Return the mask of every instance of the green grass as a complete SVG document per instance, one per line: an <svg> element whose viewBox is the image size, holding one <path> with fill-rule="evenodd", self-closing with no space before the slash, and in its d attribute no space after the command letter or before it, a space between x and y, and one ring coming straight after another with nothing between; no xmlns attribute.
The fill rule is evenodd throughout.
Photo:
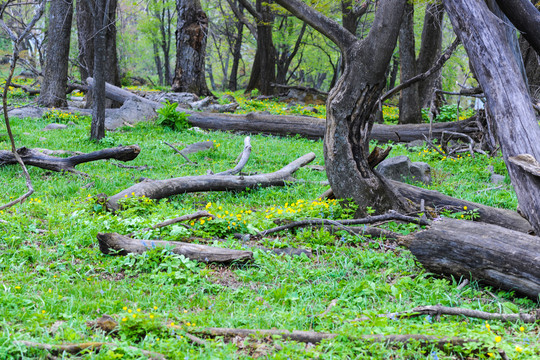
<svg viewBox="0 0 540 360"><path fill-rule="evenodd" d="M46 358L46 352L17 345L13 340L26 340L52 344L105 340L121 346L83 355L84 359L140 359L144 356L126 346L164 353L169 359L250 358L260 354L268 358L460 359L490 357L484 352L471 354L472 349L455 349L446 352L431 348L393 346L349 340L360 334L421 334L481 339L497 357L496 349L503 349L511 359L530 359L540 356L538 326L490 322L489 330L484 321L444 315L438 322L428 317L394 320L376 318L360 323L349 321L359 316L408 310L416 306L441 304L495 312L529 312L538 304L504 291L479 286L475 281L460 291L455 288L460 279L444 278L425 272L406 248L387 252L363 239L340 233L333 235L321 230L301 230L263 239L260 245L312 248L314 258L277 256L256 250L254 263L223 266L201 264L161 251L153 251L144 256L111 257L100 254L96 238L97 232L117 232L125 234L173 217L205 209L220 217L212 222L193 222L193 232L175 225L143 234L145 239L185 240L186 235L198 237L200 243L240 249L244 246L232 234L272 227L276 218L299 219L309 217L343 218L350 215L335 202L321 202L316 199L328 188L318 183L326 178L324 173L304 168L294 175L305 183L249 191L183 194L157 202L128 200L124 210L114 214L104 212L96 201L98 194L112 195L134 184L141 177L160 179L222 171L232 167L243 146L243 136L222 132L173 131L146 123L109 133L99 145L88 140L89 124L86 119L64 130L41 132L47 120L13 119L12 123L18 146L89 152L117 145L139 144L143 152L128 165L148 165L154 168L144 171L115 167L110 160L79 165L76 169L91 174L91 178L49 172L38 168L29 168L36 191L28 201L0 212L0 242L0 319L0 359ZM396 143L390 156L407 155L414 161L426 161L433 167L434 184L429 187L460 198L515 210L517 202L510 185L494 191L476 192L490 187L488 165L493 165L497 173L507 174L501 158L466 157L451 161L420 147L411 152ZM312 346L277 339L235 343L209 339L206 346L193 345L181 331L165 325L171 322L190 327L220 327L305 330L339 333L344 336ZM318 156L313 164L324 165L321 141L253 135L252 154L244 172L272 172L312 150ZM0 167L0 200L2 204L26 191L18 166ZM189 156L198 165L189 165L162 142L189 144L207 140L215 141L215 149ZM120 331L112 336L90 329L85 323L104 314L112 315L120 324ZM387 224L391 228L405 233L416 227ZM334 298L339 302L325 316L312 316L323 313ZM6 138L0 138L0 149L10 149ZM58 331L51 333L49 328L60 320Z"/></svg>

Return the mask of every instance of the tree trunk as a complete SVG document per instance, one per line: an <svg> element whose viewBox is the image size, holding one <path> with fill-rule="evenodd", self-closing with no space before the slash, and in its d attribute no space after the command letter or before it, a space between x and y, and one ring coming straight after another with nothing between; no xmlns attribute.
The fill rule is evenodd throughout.
<svg viewBox="0 0 540 360"><path fill-rule="evenodd" d="M230 263L236 261L243 262L253 260L253 253L249 251L236 250L196 244L175 241L143 240L135 239L115 233L98 233L97 238L98 238L100 250L105 254L116 255L126 255L130 253L138 254L142 254L147 251L155 248L162 249L171 248L172 253L183 255L189 259L209 263Z"/></svg>
<svg viewBox="0 0 540 360"><path fill-rule="evenodd" d="M94 79L94 83L92 89L92 117L90 138L98 141L105 137L105 103L106 99L105 92L105 86L106 80L105 71L105 66L107 58L106 51L107 46L106 41L106 31L108 23L108 12L109 0L95 0L94 37L94 67L93 71Z"/></svg>
<svg viewBox="0 0 540 360"><path fill-rule="evenodd" d="M540 11L528 0L497 0L498 5L513 24L521 33L540 56Z"/></svg>
<svg viewBox="0 0 540 360"><path fill-rule="evenodd" d="M153 41L154 60L156 67L157 72L158 74L159 84L161 85L165 85L164 77L163 72L163 68L157 44Z"/></svg>
<svg viewBox="0 0 540 360"><path fill-rule="evenodd" d="M435 63L440 56L442 47L443 26L444 6L440 3L427 3L422 34L420 52L417 59L417 73L423 73L429 70ZM435 74L424 80L418 83L418 89L421 108L429 107L435 88L440 88L442 83L441 75L443 71L439 70Z"/></svg>
<svg viewBox="0 0 540 360"><path fill-rule="evenodd" d="M44 74L44 79L40 96L38 100L39 105L46 107L67 107L66 91L68 75L68 67L71 29L73 12L73 4L72 0L53 0L50 7L48 37L46 60L46 64Z"/></svg>
<svg viewBox="0 0 540 360"><path fill-rule="evenodd" d="M239 18L236 27L237 33L234 44L233 55L233 61L229 80L228 89L232 91L236 91L238 86L238 70L241 57L241 50L243 39L243 30L244 24ZM243 14L244 8L241 4L238 7L241 15Z"/></svg>
<svg viewBox="0 0 540 360"><path fill-rule="evenodd" d="M531 95L534 99L539 100L540 98L540 55L538 55L522 35L519 40L520 48L523 60L528 81L529 90Z"/></svg>
<svg viewBox="0 0 540 360"><path fill-rule="evenodd" d="M401 71L400 78L401 83L417 75L415 42L414 25L414 4L407 2L403 19L399 35L399 51ZM403 124L422 123L421 105L419 102L419 94L418 83L414 83L401 91L399 102L399 123Z"/></svg>
<svg viewBox="0 0 540 360"><path fill-rule="evenodd" d="M491 116L497 127L496 131L506 165L519 201L520 207L534 228L537 234L540 234L540 177L534 175L511 163L508 158L523 154L529 154L537 160L540 160L540 128L537 123L528 90L522 78L520 69L514 58L513 52L508 43L504 25L494 17L483 1L448 0L443 3L456 32L461 39L466 49L480 84L486 95Z"/></svg>
<svg viewBox="0 0 540 360"><path fill-rule="evenodd" d="M83 82L89 77L94 77L95 57L95 36L94 21L97 20L93 6L93 2L86 0L76 1L76 9L79 49L78 62L79 60L79 71ZM107 8L109 23L105 24L105 48L106 53L104 59L103 67L105 72L105 81L116 86L121 86L118 65L118 60L116 50L116 16L117 0L109 0ZM93 104L93 94L90 92L86 94L86 108L92 108ZM117 107L120 105L110 101L105 105L108 107Z"/></svg>
<svg viewBox="0 0 540 360"><path fill-rule="evenodd" d="M538 237L528 235L496 226L468 221L443 218L445 219L434 221L428 229L402 238L401 241L428 271L453 276L457 278L463 277L476 279L488 284L507 290L512 290L537 300L540 293L540 269L538 265L540 250L540 241Z"/></svg>
<svg viewBox="0 0 540 360"><path fill-rule="evenodd" d="M201 7L200 0L177 0L177 8L178 18L176 34L177 47L176 66L174 80L173 78L172 90L176 92L188 92L197 94L199 96L210 96L212 95L206 83L205 74L205 62L208 27L208 17Z"/></svg>
<svg viewBox="0 0 540 360"><path fill-rule="evenodd" d="M256 10L260 16L257 20L257 49L249 82L245 92L248 92L256 88L264 95L272 95L274 90L272 84L275 83L276 61L276 51L273 42L272 27L273 29L273 16L269 5L272 1L264 2L261 0L257 0L256 5Z"/></svg>

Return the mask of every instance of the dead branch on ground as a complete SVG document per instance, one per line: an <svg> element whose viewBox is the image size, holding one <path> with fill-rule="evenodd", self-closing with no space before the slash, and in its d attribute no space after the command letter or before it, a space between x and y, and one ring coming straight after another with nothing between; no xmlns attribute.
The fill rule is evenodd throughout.
<svg viewBox="0 0 540 360"><path fill-rule="evenodd" d="M146 180L130 187L108 198L107 203L107 208L113 210L119 210L119 200L128 197L140 197L144 196L153 199L159 199L168 197L179 194L191 192L210 191L244 190L249 188L253 188L275 186L285 186L287 183L296 181L290 176L301 167L313 161L315 157L315 153L309 153L292 162L276 172L249 176L217 175L211 175L191 176L162 180Z"/></svg>
<svg viewBox="0 0 540 360"><path fill-rule="evenodd" d="M167 220L154 225L150 227L138 230L133 232L128 235L130 237L137 233L145 232L151 230L164 227L175 224L179 222L193 220L205 217L214 218L211 214L206 211L198 211L198 212L191 214L184 215L176 218Z"/></svg>

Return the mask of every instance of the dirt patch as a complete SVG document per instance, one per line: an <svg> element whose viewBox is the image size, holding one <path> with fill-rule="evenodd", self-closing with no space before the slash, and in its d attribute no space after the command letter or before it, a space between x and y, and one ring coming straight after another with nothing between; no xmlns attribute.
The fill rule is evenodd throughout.
<svg viewBox="0 0 540 360"><path fill-rule="evenodd" d="M212 283L224 286L233 289L244 288L248 288L252 290L258 290L259 284L255 282L248 282L248 283L241 281L238 277L230 268L226 267L222 267L215 265L210 265L211 272L209 275L209 279Z"/></svg>

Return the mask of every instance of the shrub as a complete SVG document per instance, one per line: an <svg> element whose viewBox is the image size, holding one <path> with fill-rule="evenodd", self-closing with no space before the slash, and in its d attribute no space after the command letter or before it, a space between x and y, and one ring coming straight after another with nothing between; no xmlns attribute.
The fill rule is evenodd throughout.
<svg viewBox="0 0 540 360"><path fill-rule="evenodd" d="M162 126L167 127L173 130L180 131L187 129L191 127L187 120L189 114L182 112L175 111L178 105L177 103L171 103L167 100L163 107L157 110L158 117L155 124Z"/></svg>

